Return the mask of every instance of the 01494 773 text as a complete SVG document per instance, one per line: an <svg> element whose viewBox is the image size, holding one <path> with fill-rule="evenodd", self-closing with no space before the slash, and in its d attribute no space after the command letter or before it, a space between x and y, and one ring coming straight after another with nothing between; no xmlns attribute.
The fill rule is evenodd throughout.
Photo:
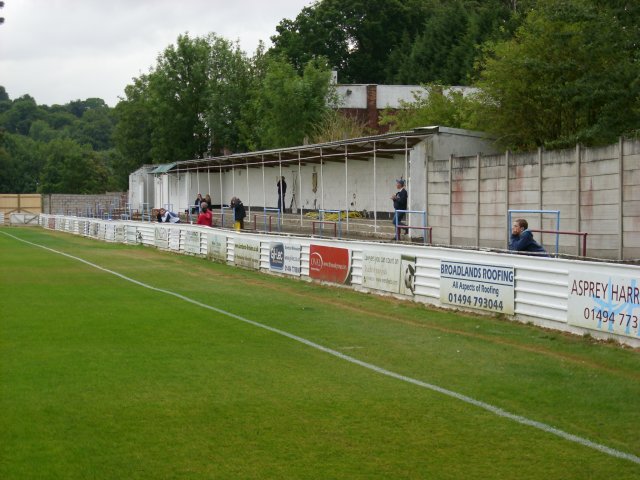
<svg viewBox="0 0 640 480"><path fill-rule="evenodd" d="M583 315L586 321L587 320L598 322L598 328L601 328L605 324L611 323L614 326L623 327L627 329L638 329L639 320L639 316L623 313L617 313L613 311L599 309L597 308L587 308L589 307L583 309Z"/></svg>

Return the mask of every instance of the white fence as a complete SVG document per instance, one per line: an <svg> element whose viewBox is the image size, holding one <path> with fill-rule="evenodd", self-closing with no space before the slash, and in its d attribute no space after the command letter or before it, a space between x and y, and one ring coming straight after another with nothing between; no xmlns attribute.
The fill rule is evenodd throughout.
<svg viewBox="0 0 640 480"><path fill-rule="evenodd" d="M589 334L602 339L610 338L635 347L640 347L640 266L536 257L510 254L413 245L262 234L203 227L186 224L164 224L129 221L113 221L49 215L40 215L40 226L107 241L146 245L181 253L197 255L216 261L270 273L288 275L305 280L315 280L347 285L356 290L390 295L440 307L503 315L507 318L578 334Z"/></svg>

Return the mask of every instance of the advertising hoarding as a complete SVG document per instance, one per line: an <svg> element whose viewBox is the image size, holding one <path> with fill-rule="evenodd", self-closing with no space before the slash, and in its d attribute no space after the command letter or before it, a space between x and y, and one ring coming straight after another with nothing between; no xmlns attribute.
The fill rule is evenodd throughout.
<svg viewBox="0 0 640 480"><path fill-rule="evenodd" d="M340 284L350 284L351 262L351 254L350 250L345 248L332 247L310 244L309 275L312 278Z"/></svg>

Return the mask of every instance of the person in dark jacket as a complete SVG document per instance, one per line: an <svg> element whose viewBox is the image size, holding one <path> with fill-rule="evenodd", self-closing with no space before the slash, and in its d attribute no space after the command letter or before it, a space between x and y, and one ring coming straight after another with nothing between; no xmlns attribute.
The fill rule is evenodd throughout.
<svg viewBox="0 0 640 480"><path fill-rule="evenodd" d="M245 208L241 200L234 196L231 200L230 205L233 209L234 215L234 227L238 230L244 229L244 218L246 217L246 213Z"/></svg>
<svg viewBox="0 0 640 480"><path fill-rule="evenodd" d="M192 214L195 214L200 213L200 205L203 200L201 193L198 193L198 194L194 202L194 206L191 211Z"/></svg>
<svg viewBox="0 0 640 480"><path fill-rule="evenodd" d="M545 250L539 243L534 240L532 232L528 228L528 222L524 219L515 219L512 225L512 231L509 243L509 250L544 256L548 256Z"/></svg>
<svg viewBox="0 0 640 480"><path fill-rule="evenodd" d="M285 197L287 186L284 176L281 176L277 183L278 197L278 204L277 209L282 213L284 213L285 207Z"/></svg>
<svg viewBox="0 0 640 480"><path fill-rule="evenodd" d="M395 212L393 219L393 223L396 227L396 229L398 225L405 225L402 222L405 216L405 212L400 212L397 210L407 210L408 200L408 193L405 187L405 181L402 179L397 179L396 182L397 193L391 196ZM408 229L404 229L404 233L408 235Z"/></svg>

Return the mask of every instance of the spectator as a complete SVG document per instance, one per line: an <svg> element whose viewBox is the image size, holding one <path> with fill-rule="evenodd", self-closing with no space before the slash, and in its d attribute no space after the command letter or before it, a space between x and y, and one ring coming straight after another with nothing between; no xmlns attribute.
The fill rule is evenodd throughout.
<svg viewBox="0 0 640 480"><path fill-rule="evenodd" d="M280 212L284 213L285 207L285 197L287 186L284 176L281 176L277 183L278 197L278 205L277 207Z"/></svg>
<svg viewBox="0 0 640 480"><path fill-rule="evenodd" d="M241 200L234 196L231 200L230 205L233 209L234 215L234 225L235 229L239 231L239 230L244 229L244 219L246 216L246 212L243 204Z"/></svg>
<svg viewBox="0 0 640 480"><path fill-rule="evenodd" d="M200 209L200 205L203 200L201 193L198 193L197 197L194 202L194 207L191 212L193 214L199 213Z"/></svg>
<svg viewBox="0 0 640 480"><path fill-rule="evenodd" d="M161 208L158 212L157 217L157 221L163 223L179 223L180 221L179 217L176 213L172 212L169 211L163 208Z"/></svg>
<svg viewBox="0 0 640 480"><path fill-rule="evenodd" d="M393 221L394 226L396 226L396 235L397 233L397 227L400 225L404 225L402 222L405 216L405 212L399 211L397 210L407 210L408 198L408 193L405 187L405 181L402 179L398 179L396 182L397 193L391 196L395 212L394 216ZM408 229L405 228L403 233L408 234Z"/></svg>
<svg viewBox="0 0 640 480"><path fill-rule="evenodd" d="M534 240L532 232L528 228L528 222L524 219L515 219L512 225L512 232L509 243L509 250L522 252L531 253L543 256L548 256L544 248Z"/></svg>
<svg viewBox="0 0 640 480"><path fill-rule="evenodd" d="M212 208L212 202L210 194L206 194L204 201L207 203L209 209L211 210Z"/></svg>
<svg viewBox="0 0 640 480"><path fill-rule="evenodd" d="M213 227L213 221L212 212L209 210L207 202L203 201L200 205L201 212L198 216L197 221L197 225L202 225L210 227Z"/></svg>

